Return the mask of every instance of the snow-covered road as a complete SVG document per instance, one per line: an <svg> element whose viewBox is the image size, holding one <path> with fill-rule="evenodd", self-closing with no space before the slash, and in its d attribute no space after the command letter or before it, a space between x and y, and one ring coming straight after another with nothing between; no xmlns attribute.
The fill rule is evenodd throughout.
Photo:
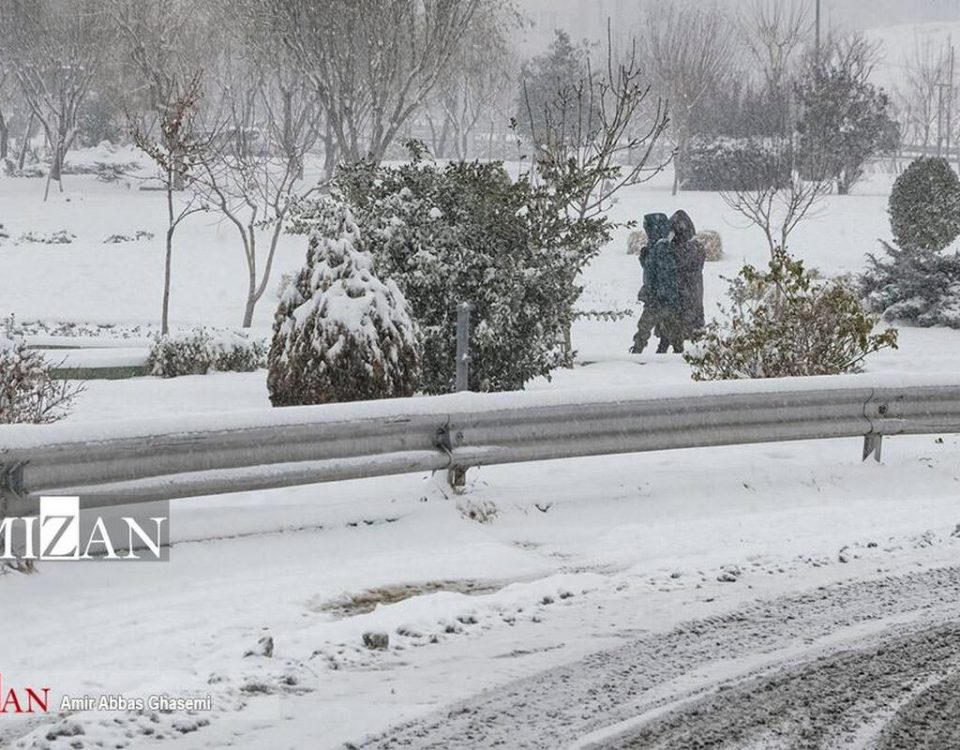
<svg viewBox="0 0 960 750"><path fill-rule="evenodd" d="M693 700L723 700L722 684L738 685L745 705L768 692L748 680L782 673L786 703L795 692L789 677L820 656L933 627L957 616L960 504L956 436L891 438L882 465L860 462L858 440L842 440L691 450L516 465L471 471L468 495L448 498L436 478L413 475L173 503L170 563L41 565L37 575L0 575L0 594L17 615L0 620L0 660L6 685L50 685L56 706L64 695L211 694L214 708L205 712L69 711L29 721L0 716L0 746L19 748L155 747L159 737L176 748L343 748L346 743L481 748L506 739L506 747L554 747L649 735L666 747L684 747L682 727L670 721ZM383 633L390 641L386 651L365 648L364 633ZM915 688L928 684L925 665L917 663ZM734 708L718 704L733 727L741 725ZM466 517L477 509L491 513L486 524ZM270 656L257 649L263 637L274 639Z"/></svg>
<svg viewBox="0 0 960 750"><path fill-rule="evenodd" d="M960 678L960 567L946 567L871 580L827 585L805 593L758 601L715 616L684 621L668 631L636 638L617 648L537 674L445 709L434 716L391 730L362 747L473 748L481 747L630 749L715 747L772 748L877 747L881 748L956 747L960 744L957 683Z"/></svg>

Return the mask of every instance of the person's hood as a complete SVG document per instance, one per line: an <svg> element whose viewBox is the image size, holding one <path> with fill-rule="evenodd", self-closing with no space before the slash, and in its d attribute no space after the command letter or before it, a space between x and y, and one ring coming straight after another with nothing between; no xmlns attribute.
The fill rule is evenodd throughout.
<svg viewBox="0 0 960 750"><path fill-rule="evenodd" d="M696 229L692 220L686 212L682 210L677 210L670 219L675 238L680 243L684 243L693 239L696 234Z"/></svg>
<svg viewBox="0 0 960 750"><path fill-rule="evenodd" d="M668 239L671 231L671 224L669 219L666 214L660 213L645 214L643 226L650 246L662 239Z"/></svg>

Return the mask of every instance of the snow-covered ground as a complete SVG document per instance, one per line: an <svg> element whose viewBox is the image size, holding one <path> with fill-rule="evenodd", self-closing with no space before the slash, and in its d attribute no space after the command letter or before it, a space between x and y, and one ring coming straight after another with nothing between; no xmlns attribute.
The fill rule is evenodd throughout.
<svg viewBox="0 0 960 750"><path fill-rule="evenodd" d="M947 436L888 439L882 465L861 463L858 440L687 450L471 470L468 492L450 497L436 477L408 476L173 502L171 562L151 564L42 564L36 574L0 577L0 672L5 685L49 685L56 705L63 695L211 695L214 710L196 713L76 712L61 718L0 716L0 747L154 747L158 734L178 747L339 748L547 669L696 618L711 618L755 600L851 579L861 580L956 563L960 540L952 535L960 522L960 438ZM160 307L163 196L68 175L68 194L43 203L41 182L0 178L0 218L11 238L0 242L0 316L136 326L155 324ZM268 406L262 373L91 382L68 421L79 425L124 418L171 416ZM201 215L183 227L176 250L172 311L177 325L236 325L243 311L243 261L230 228ZM821 214L797 229L791 250L827 273L856 273L889 230L885 212L890 179L878 176L849 197L830 197ZM531 389L665 385L690 379L679 356L628 355L634 321L582 321L573 330L579 366L530 385ZM722 299L724 283L744 262L763 263L767 252L762 235L733 216L716 194L669 194L670 174L628 192L613 212L621 220L684 207L699 225L722 233L728 259L706 266L707 309ZM584 310L633 309L641 271L622 230L585 274ZM901 348L872 358L869 371L960 372L960 332L902 329ZM302 238L284 237L276 277L297 268L306 250ZM72 245L16 243L25 232L51 233L62 228L77 235ZM105 236L153 231L153 240L105 246ZM387 651L364 648L363 633L388 633ZM269 295L257 310L256 326L268 327L276 299ZM514 746L538 745L517 725ZM466 518L470 510L491 514L487 524ZM265 636L273 638L272 657L259 653Z"/></svg>

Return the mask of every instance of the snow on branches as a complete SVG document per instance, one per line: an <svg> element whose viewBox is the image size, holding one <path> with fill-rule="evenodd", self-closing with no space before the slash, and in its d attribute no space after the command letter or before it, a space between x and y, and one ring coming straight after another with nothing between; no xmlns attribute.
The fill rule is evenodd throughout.
<svg viewBox="0 0 960 750"><path fill-rule="evenodd" d="M333 198L325 197L313 204L311 216L299 219L313 225L306 264L281 301L274 323L274 334L269 357L268 389L273 406L316 404L408 396L413 394L419 382L420 360L416 327L410 316L405 298L393 281L382 281L374 275L370 255L365 251L360 230L349 207Z"/></svg>

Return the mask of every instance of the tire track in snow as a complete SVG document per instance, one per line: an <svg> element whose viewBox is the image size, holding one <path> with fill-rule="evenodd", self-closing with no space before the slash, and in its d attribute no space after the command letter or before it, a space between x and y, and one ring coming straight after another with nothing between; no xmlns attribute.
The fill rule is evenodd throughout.
<svg viewBox="0 0 960 750"><path fill-rule="evenodd" d="M621 646L489 691L422 720L403 725L358 745L367 748L565 748L592 734L596 747L704 747L712 744L681 733L685 725L707 726L712 722L711 701L719 700L729 720L711 742L729 747L745 746L776 728L785 747L822 747L838 734L823 730L817 722L837 724L838 716L825 705L811 723L798 715L776 727L754 720L752 734L737 735L732 727L753 717L750 709L773 716L762 696L768 692L773 703L790 694L817 697L803 687L811 674L830 675L815 682L822 688L834 681L853 711L839 733L856 730L891 701L906 697L896 680L908 674L919 692L915 700L926 706L925 695L943 707L938 716L956 709L958 701L949 690L960 660L960 567L948 567L870 581L847 582L748 605L737 611L683 623L667 633L647 635ZM883 731L884 750L906 747L900 737L920 736L925 729L910 722L918 717L911 701L901 707ZM875 660L890 671L890 679L864 684ZM931 675L946 679L942 688L929 687ZM638 725L625 724L645 715L652 717ZM842 645L843 635L858 641Z"/></svg>

